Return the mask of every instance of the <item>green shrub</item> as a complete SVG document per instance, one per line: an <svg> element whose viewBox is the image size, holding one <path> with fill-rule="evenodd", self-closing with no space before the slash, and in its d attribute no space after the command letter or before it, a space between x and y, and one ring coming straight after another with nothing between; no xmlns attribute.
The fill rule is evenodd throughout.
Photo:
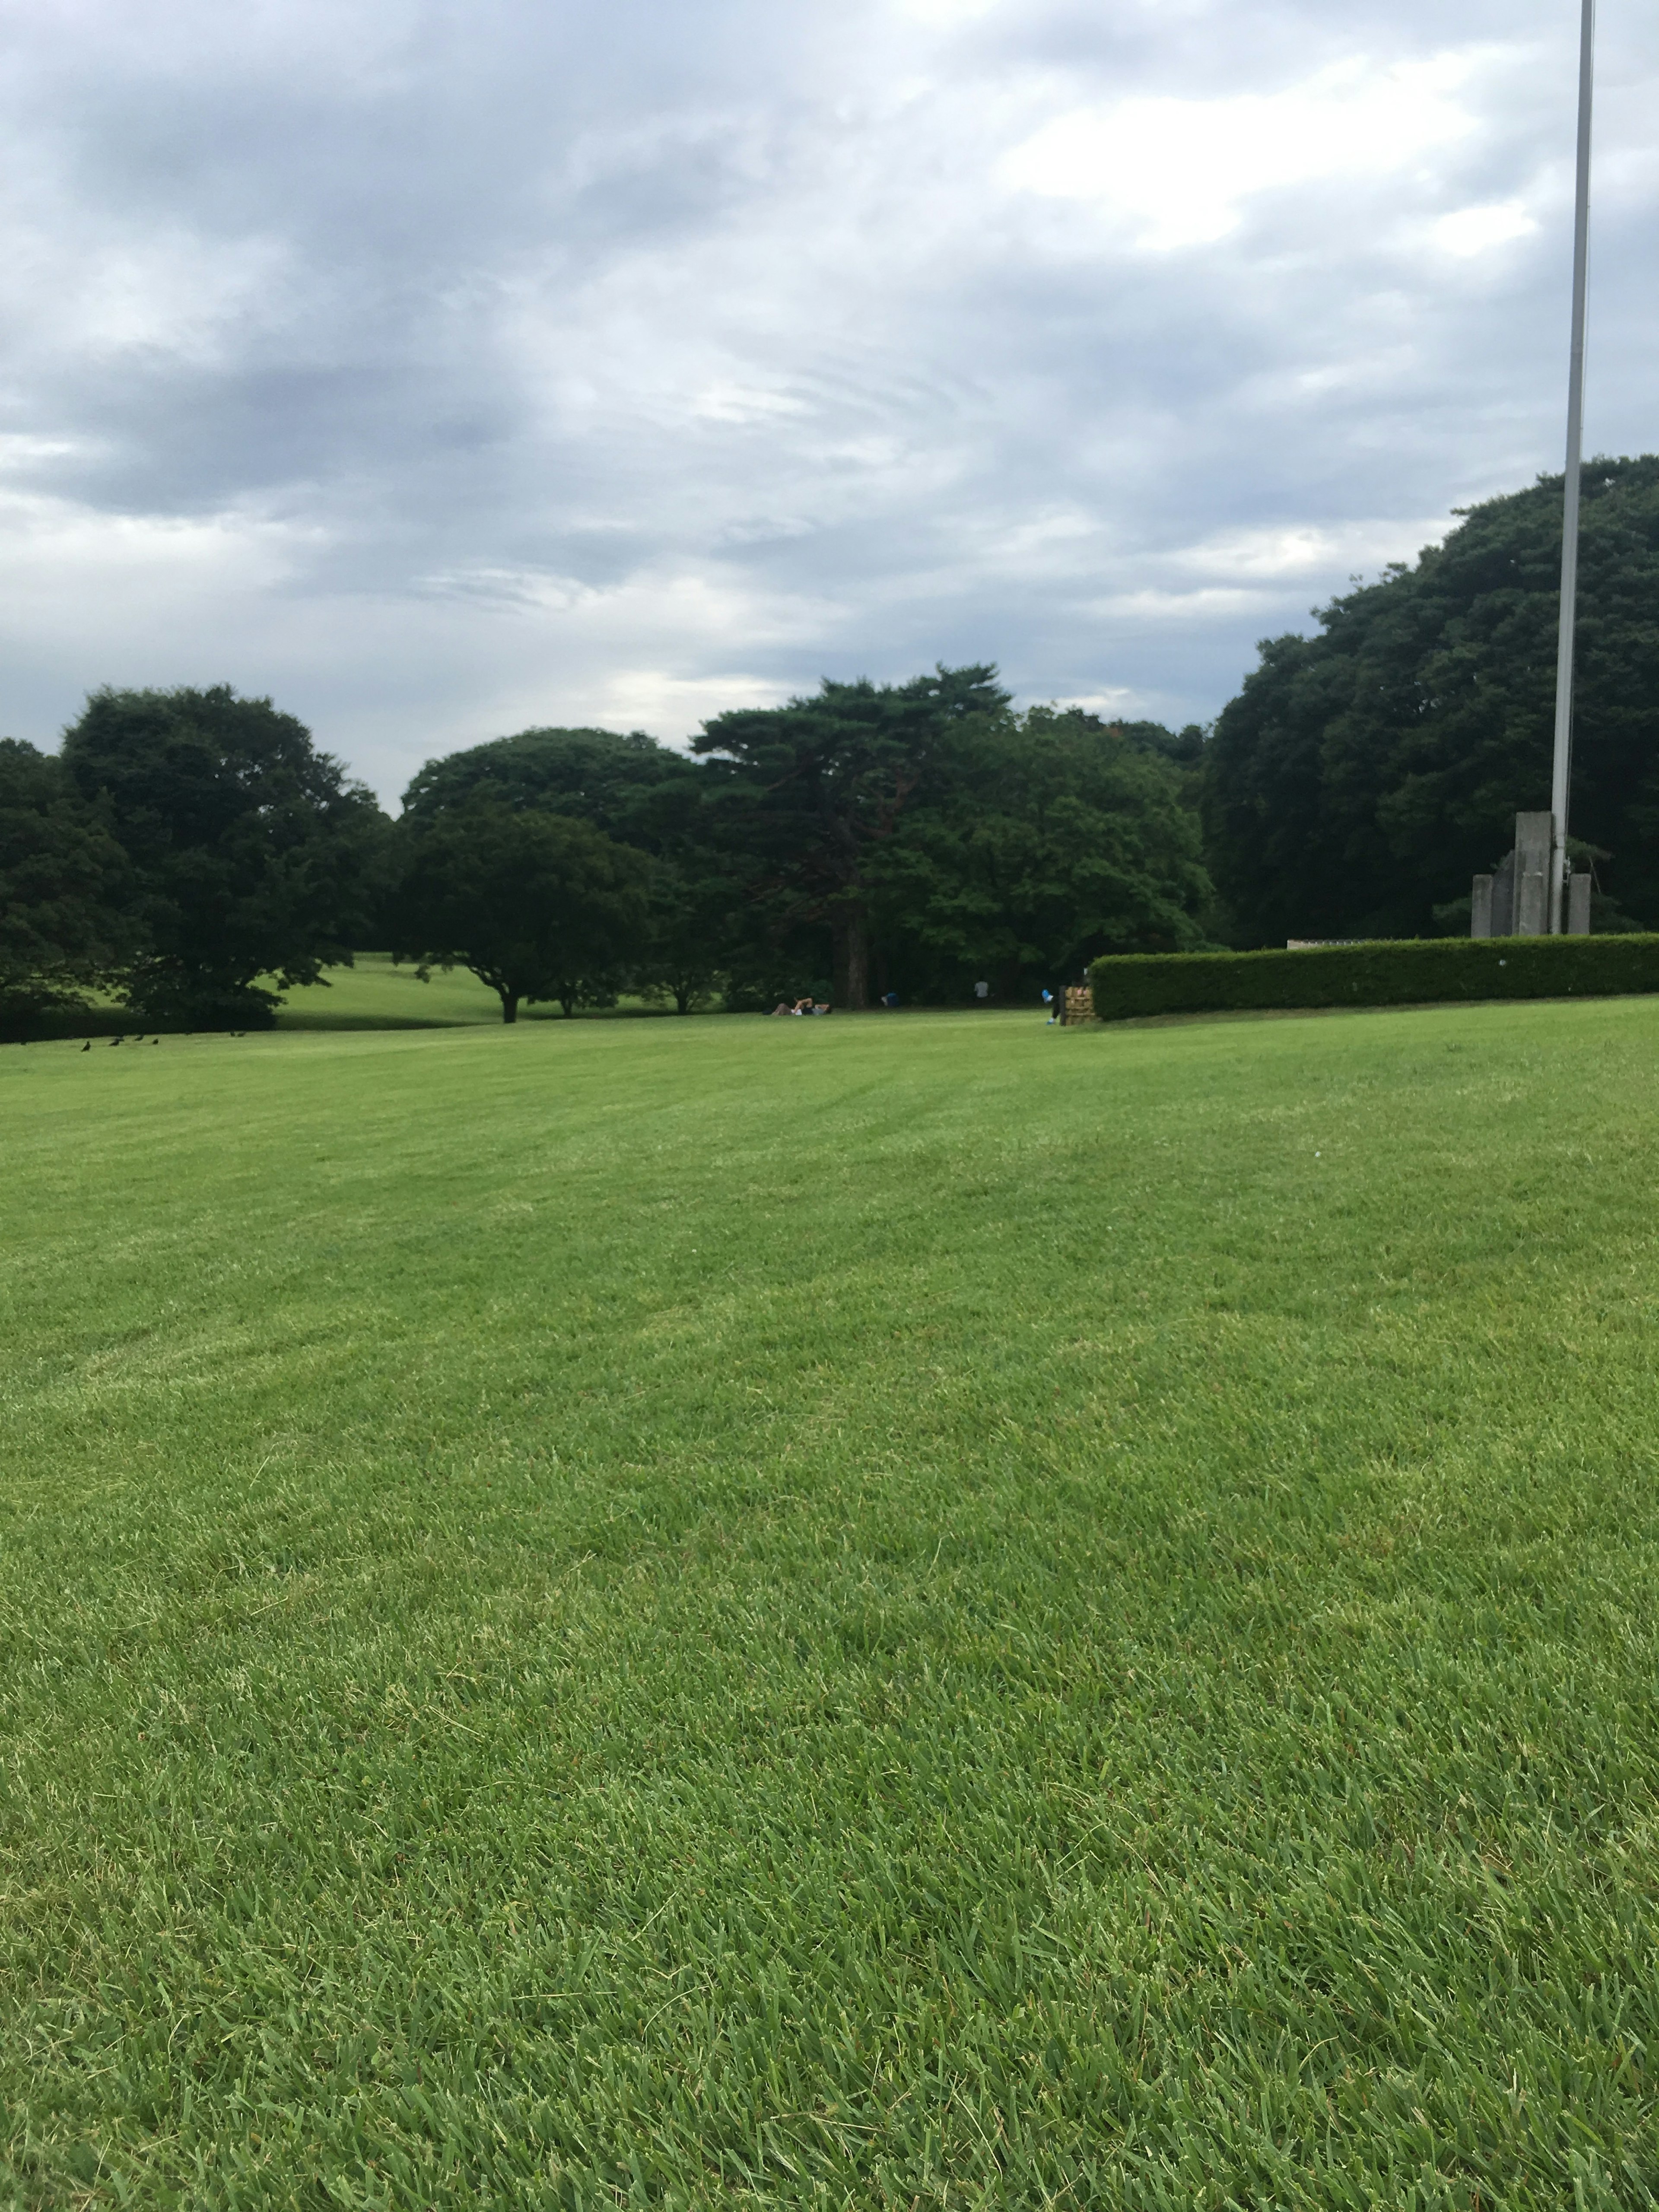
<svg viewBox="0 0 1659 2212"><path fill-rule="evenodd" d="M1097 959L1089 970L1096 1017L1108 1021L1171 1012L1303 1008L1579 996L1592 997L1659 992L1659 933L1601 936L1394 940L1283 951L1115 956Z"/></svg>

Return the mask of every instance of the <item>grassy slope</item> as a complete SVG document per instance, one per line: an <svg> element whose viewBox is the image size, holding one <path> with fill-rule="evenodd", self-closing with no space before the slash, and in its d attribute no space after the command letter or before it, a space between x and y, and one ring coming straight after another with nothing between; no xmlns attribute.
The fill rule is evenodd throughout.
<svg viewBox="0 0 1659 2212"><path fill-rule="evenodd" d="M352 967L331 969L325 983L289 991L277 1018L279 1029L294 1030L445 1026L501 1022L500 1003L496 995L465 969L436 970L424 984L411 967L394 965L386 953L358 953ZM521 1020L559 1013L559 1008L525 1008Z"/></svg>
<svg viewBox="0 0 1659 2212"><path fill-rule="evenodd" d="M1047 1031L1030 1017L619 1024L32 1048L0 1054L4 1674L0 2061L15 2202L30 2204L1543 2206L1654 2202L1656 1501L1653 1004L1640 1001L1108 1032Z"/></svg>
<svg viewBox="0 0 1659 2212"><path fill-rule="evenodd" d="M276 1019L279 1030L342 1031L501 1024L498 996L465 969L434 970L424 984L410 965L395 965L387 953L359 952L352 966L330 969L325 981L312 987L289 989ZM87 1008L50 1018L45 1027L51 1036L76 1041L131 1033L136 1018L112 998L94 995ZM564 1018L556 1004L538 1004L521 1008L520 1022ZM643 1011L636 1000L629 1000L623 1010L633 1014Z"/></svg>
<svg viewBox="0 0 1659 2212"><path fill-rule="evenodd" d="M394 964L386 953L357 953L353 966L330 969L325 982L289 991L276 1020L280 1030L350 1030L449 1026L501 1023L499 997L465 969L434 970L423 984L411 966ZM527 1005L520 1009L520 1022L563 1019L562 1011L556 1003Z"/></svg>

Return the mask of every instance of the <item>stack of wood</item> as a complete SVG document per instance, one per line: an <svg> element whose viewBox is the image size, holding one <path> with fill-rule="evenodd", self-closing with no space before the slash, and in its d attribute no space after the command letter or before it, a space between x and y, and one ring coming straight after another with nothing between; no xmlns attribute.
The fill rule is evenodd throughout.
<svg viewBox="0 0 1659 2212"><path fill-rule="evenodd" d="M1064 994L1063 1021L1068 1024L1092 1020L1094 1012L1091 987L1085 985L1066 987Z"/></svg>

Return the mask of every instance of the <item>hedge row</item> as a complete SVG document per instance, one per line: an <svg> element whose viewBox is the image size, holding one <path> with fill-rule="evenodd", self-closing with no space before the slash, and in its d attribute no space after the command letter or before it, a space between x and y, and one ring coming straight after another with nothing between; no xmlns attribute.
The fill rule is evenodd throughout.
<svg viewBox="0 0 1659 2212"><path fill-rule="evenodd" d="M1659 933L1600 936L1396 940L1281 951L1106 957L1089 969L1096 1018L1109 1020L1176 1012L1611 995L1659 992Z"/></svg>

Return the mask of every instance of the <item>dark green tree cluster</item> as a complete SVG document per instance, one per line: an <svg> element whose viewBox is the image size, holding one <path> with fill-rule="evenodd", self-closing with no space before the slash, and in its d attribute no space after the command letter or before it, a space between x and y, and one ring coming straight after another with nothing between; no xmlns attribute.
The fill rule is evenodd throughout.
<svg viewBox="0 0 1659 2212"><path fill-rule="evenodd" d="M899 684L832 681L780 707L717 715L685 753L638 733L537 727L430 762L410 784L395 825L295 718L229 689L97 692L55 757L0 740L0 1035L17 1033L110 990L146 1025L252 1027L270 1019L280 994L374 940L424 966L465 964L497 992L507 1021L527 1002L603 1006L629 990L672 1006L764 1006L807 990L854 1009L893 992L908 1002L962 1000L982 980L1005 1001L1075 976L1097 955L1322 937L1428 936L1466 925L1468 883L1507 849L1515 811L1548 805L1562 483L1550 477L1468 510L1443 544L1317 610L1318 634L1273 638L1210 737L1047 707L1016 713L990 665L944 668ZM1584 473L1572 830L1597 872L1596 928L1659 925L1659 457L1589 463Z"/></svg>
<svg viewBox="0 0 1659 2212"><path fill-rule="evenodd" d="M1200 859L1194 764L1200 737L1048 708L1016 714L990 666L945 669L901 684L831 682L779 708L719 715L685 752L639 733L537 727L429 763L411 782L395 825L294 717L228 689L97 692L55 755L0 744L0 1024L13 1033L108 990L146 1027L250 1028L270 1022L282 994L377 939L419 966L466 966L497 993L507 1022L526 1004L606 1005L626 990L687 1012L698 1005L761 1006L809 990L854 1009L894 991L908 1000L961 999L982 978L1003 998L1074 976L1096 953L1200 944L1212 893Z"/></svg>
<svg viewBox="0 0 1659 2212"><path fill-rule="evenodd" d="M1124 730L1085 713L1040 708L1016 715L990 666L945 669L899 685L832 682L778 708L736 710L708 722L688 757L640 734L537 728L430 763L409 787L398 829L387 933L398 953L422 965L465 965L498 993L507 1021L527 1002L605 1003L626 988L687 1010L718 993L729 1006L760 1006L808 988L853 1009L893 991L907 1000L963 998L983 978L1006 998L1074 975L1099 951L1182 948L1203 942L1211 890L1200 858L1194 772L1200 737L1144 724Z"/></svg>
<svg viewBox="0 0 1659 2212"><path fill-rule="evenodd" d="M1467 926L1469 878L1491 867L1511 842L1515 812L1549 806L1561 544L1561 477L1470 508L1443 544L1318 611L1319 635L1264 641L1259 666L1220 716L1202 770L1206 857L1241 945L1282 944L1286 938L1418 936ZM1583 476L1571 830L1596 865L1596 927L1659 923L1659 457L1588 463Z"/></svg>
<svg viewBox="0 0 1659 2212"><path fill-rule="evenodd" d="M115 983L137 950L136 885L128 857L111 831L108 807L83 801L58 759L15 740L0 740L0 1035L25 1035L49 1014L74 1009L89 989Z"/></svg>
<svg viewBox="0 0 1659 2212"><path fill-rule="evenodd" d="M113 991L144 1026L252 1027L270 1022L282 989L317 981L325 965L344 960L367 924L387 826L371 795L315 746L304 726L264 699L244 699L223 686L198 690L96 692L54 757L9 740L0 744L0 1027L21 1034L46 1013L75 1008L92 988Z"/></svg>

